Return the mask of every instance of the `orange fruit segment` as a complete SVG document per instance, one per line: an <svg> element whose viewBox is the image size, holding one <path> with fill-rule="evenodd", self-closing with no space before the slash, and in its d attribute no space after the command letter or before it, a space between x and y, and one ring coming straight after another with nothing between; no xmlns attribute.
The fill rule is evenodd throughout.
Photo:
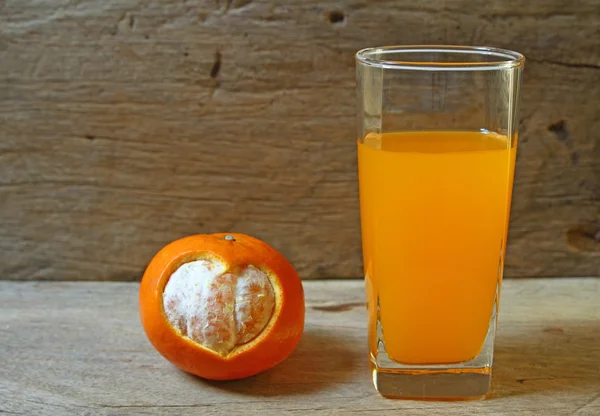
<svg viewBox="0 0 600 416"><path fill-rule="evenodd" d="M167 245L152 259L142 279L139 302L142 324L151 343L164 357L183 370L208 379L231 379L247 377L269 369L289 356L299 341L304 325L304 297L300 278L285 257L262 241L243 234L214 234L190 236Z"/></svg>

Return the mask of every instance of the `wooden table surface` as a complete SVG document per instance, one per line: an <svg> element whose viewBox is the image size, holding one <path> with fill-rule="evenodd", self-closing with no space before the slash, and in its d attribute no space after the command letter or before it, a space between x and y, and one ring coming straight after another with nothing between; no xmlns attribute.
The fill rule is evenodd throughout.
<svg viewBox="0 0 600 416"><path fill-rule="evenodd" d="M140 325L137 310L137 283L0 282L0 414L33 416L56 415L293 415L373 415L398 414L421 415L600 415L600 278L506 280L503 290L494 371L493 392L487 400L466 402L424 402L383 399L373 388L369 374L366 346L366 321L362 281L306 281L307 323L303 339L292 356L273 370L245 380L230 382L208 382L183 373L164 360L147 341Z"/></svg>

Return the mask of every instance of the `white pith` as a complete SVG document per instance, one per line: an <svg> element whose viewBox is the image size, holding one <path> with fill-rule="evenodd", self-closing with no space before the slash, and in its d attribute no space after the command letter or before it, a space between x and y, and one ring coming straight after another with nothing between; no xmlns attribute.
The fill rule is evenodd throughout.
<svg viewBox="0 0 600 416"><path fill-rule="evenodd" d="M228 270L227 266L216 259L202 259L183 264L171 276L165 287L163 294L163 306L167 319L173 327L192 340L225 356L236 347L252 340L263 331L272 315L275 307L275 294L268 276L253 265L247 265Z"/></svg>

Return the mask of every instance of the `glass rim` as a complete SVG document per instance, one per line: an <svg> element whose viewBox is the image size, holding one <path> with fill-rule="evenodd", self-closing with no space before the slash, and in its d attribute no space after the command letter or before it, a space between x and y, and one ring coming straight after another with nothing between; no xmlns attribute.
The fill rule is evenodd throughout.
<svg viewBox="0 0 600 416"><path fill-rule="evenodd" d="M386 46L365 48L358 51L355 56L356 62L369 66L385 69L404 69L430 71L485 70L497 70L511 68L523 68L526 58L520 53L514 51L498 48L482 46L436 45L395 45L393 46ZM377 55L395 54L427 53L455 53L468 55L487 56L496 58L496 60L480 61L469 61L465 59L463 62L443 62L416 60L403 60L374 58L373 55Z"/></svg>

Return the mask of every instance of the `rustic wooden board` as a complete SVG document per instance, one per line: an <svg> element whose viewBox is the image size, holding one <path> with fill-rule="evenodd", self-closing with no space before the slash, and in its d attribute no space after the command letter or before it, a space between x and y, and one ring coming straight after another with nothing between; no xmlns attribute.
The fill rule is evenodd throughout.
<svg viewBox="0 0 600 416"><path fill-rule="evenodd" d="M493 380L493 394L485 401L454 403L386 400L377 394L371 383L366 352L366 321L362 281L328 281L306 282L307 322L304 335L296 351L283 363L270 371L249 379L232 382L207 382L181 372L164 360L149 344L140 325L137 310L137 284L101 282L0 282L0 413L11 415L59 416L64 415L260 415L305 414L323 415L400 414L403 409L413 415L600 415L600 279L530 279L506 281L503 290Z"/></svg>
<svg viewBox="0 0 600 416"><path fill-rule="evenodd" d="M432 0L421 6L412 1L223 0L219 1L63 0L1 0L0 4L0 272L9 279L138 279L150 258L165 243L188 234L222 231L246 232L265 239L289 257L304 278L361 277L355 145L354 52L362 47L385 44L434 43L486 44L519 50L528 57L523 94L522 130L507 263L507 276L600 275L600 69L600 3L596 0L546 0L535 2L520 0Z"/></svg>

